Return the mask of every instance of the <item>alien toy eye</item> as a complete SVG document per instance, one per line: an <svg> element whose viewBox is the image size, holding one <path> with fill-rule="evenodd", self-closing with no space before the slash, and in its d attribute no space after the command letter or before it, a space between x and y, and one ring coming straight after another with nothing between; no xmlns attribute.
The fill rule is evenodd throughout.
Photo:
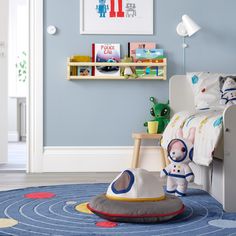
<svg viewBox="0 0 236 236"><path fill-rule="evenodd" d="M186 148L183 147L181 150L182 152L186 152Z"/></svg>
<svg viewBox="0 0 236 236"><path fill-rule="evenodd" d="M161 111L161 116L164 116L168 114L168 110L169 109L165 108Z"/></svg>
<svg viewBox="0 0 236 236"><path fill-rule="evenodd" d="M151 115L155 117L155 113L153 108L151 108L150 113Z"/></svg>

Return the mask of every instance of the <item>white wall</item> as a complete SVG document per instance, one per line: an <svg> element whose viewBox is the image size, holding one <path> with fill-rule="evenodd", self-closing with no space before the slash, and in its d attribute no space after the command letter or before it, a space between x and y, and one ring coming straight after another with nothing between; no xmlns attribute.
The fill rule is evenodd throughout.
<svg viewBox="0 0 236 236"><path fill-rule="evenodd" d="M27 60L27 57L23 56L22 52L26 52L28 56L28 37L29 33L28 28L28 22L29 18L28 13L28 0L9 0L9 31L8 50L9 54L8 67L8 121L8 142L15 142L19 141L20 137L20 125L19 98L24 98L27 96L28 86L28 75L25 83L22 79L22 77L19 77L18 72L16 67L16 63L18 63L24 59Z"/></svg>
<svg viewBox="0 0 236 236"><path fill-rule="evenodd" d="M24 56L23 52L28 55L28 47L29 41L28 37L29 33L28 26L29 19L28 10L28 0L9 0L9 63L8 72L9 76L8 81L8 93L10 97L26 97L28 89L28 75L26 75L27 80L23 81L23 77L19 77L19 74L16 67L16 64L24 60L28 61L27 56Z"/></svg>
<svg viewBox="0 0 236 236"><path fill-rule="evenodd" d="M8 0L0 0L0 111L1 113L0 118L0 163L5 163L7 160L7 90L8 92L7 83L7 52L8 30Z"/></svg>

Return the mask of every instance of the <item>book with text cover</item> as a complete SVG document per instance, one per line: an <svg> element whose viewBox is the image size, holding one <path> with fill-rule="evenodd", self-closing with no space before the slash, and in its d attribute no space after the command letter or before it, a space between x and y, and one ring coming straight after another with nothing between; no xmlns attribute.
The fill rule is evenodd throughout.
<svg viewBox="0 0 236 236"><path fill-rule="evenodd" d="M110 43L112 44L93 44L92 47L92 57L93 61L98 62L112 62L110 63L116 62L120 62L120 44L114 44ZM96 66L94 69L93 75L98 76L102 76L106 75L109 76L120 76L120 69L118 66L114 65L115 66Z"/></svg>
<svg viewBox="0 0 236 236"><path fill-rule="evenodd" d="M133 57L134 62L136 62L136 49L152 49L156 48L156 43L152 42L129 42L128 45L128 55L129 57Z"/></svg>

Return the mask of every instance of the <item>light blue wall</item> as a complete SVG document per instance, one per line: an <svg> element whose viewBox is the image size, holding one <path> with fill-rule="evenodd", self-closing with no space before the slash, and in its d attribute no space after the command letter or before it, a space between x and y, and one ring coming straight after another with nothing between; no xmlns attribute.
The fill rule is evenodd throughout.
<svg viewBox="0 0 236 236"><path fill-rule="evenodd" d="M155 32L153 36L137 36L121 35L117 36L91 35L79 35L79 0L44 0L44 145L49 146L115 146L132 145L131 132L136 131L144 131L143 122L150 118L149 113L150 104L148 98L155 95L160 101L166 101L168 97L168 82L158 81L66 81L66 58L74 54L91 54L91 43L108 42L121 43L123 52L127 52L127 41L155 41L160 48L164 48L168 58L168 76L182 73L182 40L176 33L175 29L183 14L188 14L203 27L202 31L185 41L190 45L186 52L186 67L188 71L204 71L227 72L231 73L236 72L236 23L235 18L236 0L154 0L155 4L154 12ZM49 23L58 27L58 35L51 36L46 33L46 27Z"/></svg>

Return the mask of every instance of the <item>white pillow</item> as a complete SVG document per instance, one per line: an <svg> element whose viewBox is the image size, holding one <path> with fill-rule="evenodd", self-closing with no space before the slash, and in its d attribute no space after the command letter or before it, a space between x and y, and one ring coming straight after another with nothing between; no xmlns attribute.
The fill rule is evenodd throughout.
<svg viewBox="0 0 236 236"><path fill-rule="evenodd" d="M194 94L195 107L197 110L214 109L221 107L220 102L221 96L219 78L219 77L223 75L218 73L198 72L190 72L192 73L187 73L187 79L190 83Z"/></svg>

